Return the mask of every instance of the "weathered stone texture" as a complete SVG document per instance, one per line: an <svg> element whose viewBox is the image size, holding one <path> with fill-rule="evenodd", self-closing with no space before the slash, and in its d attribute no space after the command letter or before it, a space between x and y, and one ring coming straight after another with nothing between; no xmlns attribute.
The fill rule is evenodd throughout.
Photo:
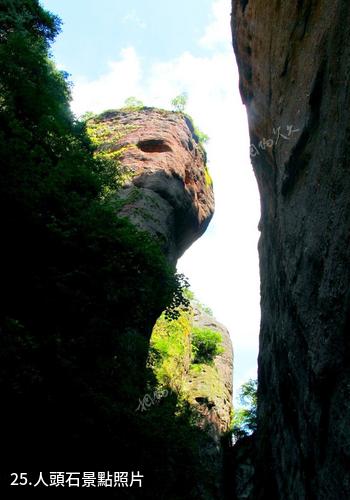
<svg viewBox="0 0 350 500"><path fill-rule="evenodd" d="M350 316L349 312L350 250L350 182L349 167L350 149L349 90L350 48L350 3L343 0L266 1L258 0L242 1L234 0L233 5L233 42L240 73L240 91L248 113L252 150L252 160L261 195L261 236L259 245L261 280L261 304L262 312L259 363L259 396L257 448L258 452L257 467L260 482L254 498L273 498L269 486L280 499L315 499L350 498ZM259 142L265 138L274 140L268 145Z"/></svg>
<svg viewBox="0 0 350 500"><path fill-rule="evenodd" d="M197 307L195 303L192 303L193 311L193 326L218 332L221 335L222 341L223 352L214 357L213 366L206 365L203 370L197 373L191 373L186 384L190 390L192 404L198 407L200 412L205 415L205 422L210 424L212 429L211 433L215 441L219 443L222 435L229 431L231 422L233 384L233 351L232 344L229 333L226 327L217 321L211 314L207 314L202 308Z"/></svg>
<svg viewBox="0 0 350 500"><path fill-rule="evenodd" d="M194 301L191 305L193 309L192 326L207 329L220 333L222 341L223 352L214 357L212 364L203 364L198 371L193 369L188 372L185 382L184 392L187 393L187 398L192 407L196 409L200 417L198 423L199 427L205 430L208 436L206 440L202 442L202 446L199 452L199 465L204 470L210 470L212 474L212 492L210 497L203 495L198 498L223 499L224 495L225 477L224 479L225 454L229 437L225 437L229 431L231 425L233 378L233 349L229 333L226 327L219 322Z"/></svg>
<svg viewBox="0 0 350 500"><path fill-rule="evenodd" d="M94 121L111 131L107 141L99 147L117 156L120 163L129 172L129 178L118 196L125 202L119 214L128 217L134 224L158 238L170 260L175 262L190 245L204 233L211 219L214 209L214 199L212 183L207 171L205 152L199 144L190 120L180 113L150 108L106 112Z"/></svg>

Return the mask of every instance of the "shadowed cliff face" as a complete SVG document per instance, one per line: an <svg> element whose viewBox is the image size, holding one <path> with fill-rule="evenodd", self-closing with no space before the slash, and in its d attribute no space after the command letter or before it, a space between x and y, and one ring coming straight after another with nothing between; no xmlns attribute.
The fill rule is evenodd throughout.
<svg viewBox="0 0 350 500"><path fill-rule="evenodd" d="M240 73L240 91L248 113L251 142L251 156L261 196L261 236L259 245L261 280L261 304L262 312L259 363L259 419L257 439L257 471L260 482L253 498L266 498L274 494L280 499L311 499L348 498L350 494L350 432L349 251L350 204L349 143L349 3L342 1L252 1L233 1L233 42Z"/></svg>
<svg viewBox="0 0 350 500"><path fill-rule="evenodd" d="M202 473L193 498L222 499L224 490L224 467L228 445L232 413L232 393L233 357L232 346L228 330L213 317L211 311L201 304L196 299L192 298L188 309L179 309L180 317L172 322L167 321L163 314L158 320L152 333L149 363L157 378L160 388L165 388L170 394L173 390L178 396L178 416L189 411L196 429L202 436L201 444L197 449L196 463ZM188 492L187 497L192 498Z"/></svg>
<svg viewBox="0 0 350 500"><path fill-rule="evenodd" d="M181 292L183 283L171 262L203 232L211 214L205 207L206 186L210 184L190 123L178 115L169 113L160 128L165 133L145 133L155 114L151 111L133 114L137 123L90 124L93 140L100 148L95 155L83 124L74 120L69 108L69 87L62 73L56 70L48 57L49 45L59 31L60 20L42 9L37 0L1 2L0 85L0 156L2 160L0 189L1 221L0 341L1 449L4 460L0 475L1 498L13 497L12 471L21 470L28 481L20 482L24 490L39 484L38 497L47 496L45 488L49 482L50 470L111 471L104 473L90 473L92 486L102 486L97 476L108 478L109 498L212 498L210 480L199 464L199 452L207 442L207 436L192 420L191 407L179 414L177 394L173 391L161 399L155 396L151 406L143 411L142 404L156 394L157 380L146 363L151 332L157 317L169 306L168 313L184 302ZM119 160L132 147L141 154L130 166L131 174L120 179ZM132 471L139 471L144 481L141 488L131 488ZM137 129L136 141L117 146L116 142ZM128 486L120 488L119 471L127 471ZM165 204L151 210L146 209L148 196L151 202ZM86 497L85 487L73 492L75 498ZM151 220L158 215L170 220L169 225ZM98 156L110 158L117 162L102 161ZM208 188L208 207L213 192ZM60 473L62 481L70 473ZM198 484L204 494L198 497ZM130 187L130 198L124 196Z"/></svg>
<svg viewBox="0 0 350 500"><path fill-rule="evenodd" d="M116 470L139 470L148 478L141 497L148 498L220 498L222 487L223 454L219 434L229 426L232 372L215 370L215 388L220 384L224 398L216 397L217 412L211 411L202 418L208 425L195 426L196 408L188 402L182 412L178 393L173 389L161 401L156 397L151 407L143 408L143 403L156 393L157 381L147 362L151 332L156 319L166 307L181 304L181 280L175 276L175 262L180 254L205 231L214 209L212 184L205 166L205 154L198 143L190 121L180 114L147 109L142 111L107 113L87 124L92 140L99 148L95 156L112 159L116 165L92 157L90 147L86 151L88 164L102 174L100 188L89 202L79 204L79 192L72 191L70 180L84 156L80 154L70 162L68 171L58 167L65 187L57 188L60 219L54 214L47 226L29 218L28 239L19 231L18 243L9 230L5 239L7 250L7 279L2 285L8 296L2 307L0 346L1 361L0 392L6 402L1 415L2 447L10 470L18 470L19 456L25 465L22 470L54 468L57 460L66 467L108 468ZM11 225L17 231L19 225L15 201L7 194L8 205L14 212ZM81 171L75 180L82 192L90 186ZM122 178L120 183L103 184L107 172ZM3 470L0 476L0 486L10 487L9 474ZM215 425L215 442L209 432L212 421ZM46 168L41 174L44 189L47 175ZM85 148L89 140L84 134L80 139ZM47 438L54 428L56 434L53 440ZM25 248L25 258L15 258ZM67 191L74 198L70 206Z"/></svg>
<svg viewBox="0 0 350 500"><path fill-rule="evenodd" d="M99 134L102 129L100 150L114 156L126 171L126 180L123 188L117 196L124 201L119 214L126 217L140 229L145 230L158 239L170 261L176 261L191 244L203 234L211 219L214 209L214 199L211 179L207 171L205 152L198 143L190 121L179 113L151 108L145 108L138 110L107 112L93 120L94 134Z"/></svg>

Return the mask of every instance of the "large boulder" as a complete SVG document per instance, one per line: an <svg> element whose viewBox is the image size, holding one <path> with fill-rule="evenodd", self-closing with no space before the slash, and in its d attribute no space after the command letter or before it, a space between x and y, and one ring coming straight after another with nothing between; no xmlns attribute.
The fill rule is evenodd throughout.
<svg viewBox="0 0 350 500"><path fill-rule="evenodd" d="M107 112L91 120L88 125L93 137L98 143L100 152L117 161L124 173L123 186L117 197L122 200L119 214L128 217L135 225L158 239L170 261L175 262L192 243L204 233L211 219L214 209L214 199L212 182L206 166L206 155L193 128L192 120L180 113L152 108L144 108Z"/></svg>

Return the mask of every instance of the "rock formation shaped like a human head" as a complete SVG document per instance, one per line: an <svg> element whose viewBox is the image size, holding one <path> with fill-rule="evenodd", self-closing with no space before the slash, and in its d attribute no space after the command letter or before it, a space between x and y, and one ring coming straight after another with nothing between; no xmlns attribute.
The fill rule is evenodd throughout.
<svg viewBox="0 0 350 500"><path fill-rule="evenodd" d="M214 210L214 199L212 182L206 166L206 155L194 131L191 121L184 114L152 108L135 109L106 112L88 123L94 137L99 139L99 149L115 159L126 173L123 187L118 194L123 202L119 215L125 216L140 229L148 232L159 240L169 260L174 263L194 241L204 233L212 217Z"/></svg>

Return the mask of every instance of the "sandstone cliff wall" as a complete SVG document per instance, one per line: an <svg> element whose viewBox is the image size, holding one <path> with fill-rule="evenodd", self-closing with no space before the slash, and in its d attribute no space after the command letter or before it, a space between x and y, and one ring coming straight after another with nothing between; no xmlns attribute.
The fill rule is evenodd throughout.
<svg viewBox="0 0 350 500"><path fill-rule="evenodd" d="M214 196L212 182L206 166L206 154L197 137L191 120L183 114L152 108L108 111L88 121L87 127L93 141L98 147L97 155L114 160L121 175L122 186L116 194L115 210L118 217L125 217L139 229L146 232L159 243L170 264L174 264L187 248L204 233L214 213ZM186 411L190 411L195 425L188 425L188 429L179 429L179 442L186 438L183 434L191 429L188 439L193 439L193 435L197 435L198 442L187 443L183 450L185 456L192 445L196 470L188 471L191 478L200 477L192 492L188 491L189 498L222 499L224 487L224 450L222 438L230 429L232 402L233 355L229 332L197 303L193 301L187 314L174 325L175 333L162 316L155 326L150 353L156 351L157 342L164 334L163 351L157 355L164 355L163 375L159 381L168 394L174 395L180 404L171 410L186 419ZM223 351L210 362L192 365L191 331L193 327L220 333ZM167 335L177 336L180 343L187 347L178 351L173 345L164 348ZM171 434L165 446L171 462L179 468L178 459L172 449ZM151 442L156 441L157 430L150 438ZM150 366L152 366L152 354L150 354ZM158 369L153 366L155 375ZM187 410L181 409L184 404ZM164 405L169 404L165 399Z"/></svg>
<svg viewBox="0 0 350 500"><path fill-rule="evenodd" d="M208 423L210 427L209 431L212 436L215 443L220 446L220 439L223 434L229 431L231 422L232 399L233 387L233 352L231 339L227 328L215 319L212 315L207 313L202 307L198 307L195 302L192 302L193 314L192 325L197 328L206 329L219 333L221 337L222 352L214 357L212 366L208 365L203 366L202 370L190 373L187 378L186 385L190 395L190 400L192 404L198 407L198 411L204 415L204 426Z"/></svg>
<svg viewBox="0 0 350 500"><path fill-rule="evenodd" d="M158 240L170 261L174 263L192 243L202 235L211 220L214 210L214 199L212 183L206 167L206 155L197 138L191 121L182 114L153 108L106 112L89 122L90 134L98 144L100 152L117 161L120 168L124 169L125 176L123 188L118 192L118 199L122 201L118 215L126 217L139 228L148 232Z"/></svg>
<svg viewBox="0 0 350 500"><path fill-rule="evenodd" d="M203 470L209 470L211 474L212 489L211 498L223 499L226 479L225 474L226 457L225 453L228 445L232 413L233 381L233 350L230 335L226 327L216 320L212 314L208 314L203 308L192 302L193 312L192 323L194 327L211 330L220 334L221 339L222 352L214 357L213 363L202 365L199 371L193 369L188 373L185 383L185 389L188 393L188 400L200 416L198 424L206 433L208 437L199 452L199 462ZM206 493L203 487L201 492ZM203 498L206 498L204 493Z"/></svg>
<svg viewBox="0 0 350 500"><path fill-rule="evenodd" d="M259 487L252 498L313 499L350 498L350 383L349 290L350 224L349 127L350 3L345 1L286 1L234 0L232 17L233 43L239 67L241 96L247 108L251 141L251 156L261 196L261 236L259 245L261 280L261 306L262 312L259 363L259 419L257 439L257 468Z"/></svg>

